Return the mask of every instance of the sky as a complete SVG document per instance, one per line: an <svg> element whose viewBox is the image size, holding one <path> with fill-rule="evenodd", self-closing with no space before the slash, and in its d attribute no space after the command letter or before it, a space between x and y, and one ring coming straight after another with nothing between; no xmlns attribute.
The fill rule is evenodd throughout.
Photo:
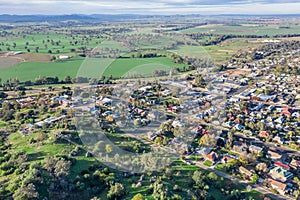
<svg viewBox="0 0 300 200"><path fill-rule="evenodd" d="M300 14L300 0L24 0L14 0L10 1L4 0L0 0L0 14L21 14L19 15L36 14L54 15L63 14L164 14L201 14L205 15L230 14Z"/></svg>

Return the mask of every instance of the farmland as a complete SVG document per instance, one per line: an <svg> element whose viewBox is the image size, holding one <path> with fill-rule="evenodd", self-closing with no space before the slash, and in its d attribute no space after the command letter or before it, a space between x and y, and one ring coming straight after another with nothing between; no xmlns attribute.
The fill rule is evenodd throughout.
<svg viewBox="0 0 300 200"><path fill-rule="evenodd" d="M298 199L300 192L300 183L298 179L285 180L282 184L287 184L284 193L272 187L273 179L271 172L278 166L286 165L285 169L298 178L300 161L299 151L299 110L294 109L299 101L299 53L300 43L297 35L300 31L299 25L289 18L273 19L269 17L247 17L214 17L205 19L201 16L178 16L171 17L163 16L128 19L117 21L95 21L92 16L84 21L70 20L54 22L6 23L0 25L0 199L80 199L84 200L113 199L154 199L214 199L218 200L287 199ZM275 154L276 160L269 157Z"/></svg>
<svg viewBox="0 0 300 200"><path fill-rule="evenodd" d="M84 47L94 47L98 45L102 41L101 36L87 35L73 35L69 34L55 33L51 30L39 33L38 33L22 34L18 32L12 32L11 34L3 35L0 38L1 43L0 48L3 51L15 51L32 52L57 54L61 53L65 54L66 53L70 53L71 49L74 49Z"/></svg>
<svg viewBox="0 0 300 200"><path fill-rule="evenodd" d="M217 25L204 26L200 26L195 28L187 29L180 32L185 33L195 33L199 32L204 33L221 34L246 35L250 35L263 36L267 35L271 37L276 35L287 34L298 34L300 31L300 26L298 25L293 25L286 27L282 27L279 25L229 25L225 25L215 24Z"/></svg>
<svg viewBox="0 0 300 200"><path fill-rule="evenodd" d="M17 78L21 81L33 80L36 78L44 76L56 77L56 76L60 79L64 79L65 76L76 77L77 75L87 77L98 78L102 75L107 76L120 77L124 75L129 71L139 66L143 70L148 69L150 74L154 70L153 66L158 64L159 68L157 69L163 69L167 68L170 69L176 67L181 67L184 65L173 63L171 59L167 58L140 58L142 59L134 58L125 58L113 60L92 58L89 58L84 61L84 58L76 57L69 60L60 61L52 62L27 62L23 63L7 68L1 69L0 78L5 81L8 78Z"/></svg>

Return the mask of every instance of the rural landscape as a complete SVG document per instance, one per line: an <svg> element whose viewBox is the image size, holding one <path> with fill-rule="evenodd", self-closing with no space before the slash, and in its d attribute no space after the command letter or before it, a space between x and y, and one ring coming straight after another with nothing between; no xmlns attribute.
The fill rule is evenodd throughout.
<svg viewBox="0 0 300 200"><path fill-rule="evenodd" d="M0 15L0 199L30 200L34 199L49 200L64 199L101 200L106 199L117 200L183 200L187 199L204 200L300 200L300 15L222 15L213 16L191 15L119 15Z"/></svg>

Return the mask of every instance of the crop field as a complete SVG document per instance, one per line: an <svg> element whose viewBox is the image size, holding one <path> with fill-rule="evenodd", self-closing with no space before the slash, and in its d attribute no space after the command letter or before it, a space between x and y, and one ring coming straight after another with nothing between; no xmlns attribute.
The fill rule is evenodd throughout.
<svg viewBox="0 0 300 200"><path fill-rule="evenodd" d="M175 67L183 67L184 65L175 63L170 59L165 57L151 58L131 58L109 59L105 59L89 58L85 59L80 57L75 57L68 60L63 60L52 62L44 62L50 56L44 54L26 54L20 55L23 59L26 58L29 62L20 63L20 59L14 60L2 60L0 70L0 78L4 80L17 77L20 81L33 80L38 77L43 76L49 76L54 77L56 76L60 79L64 79L65 76L77 77L76 76L99 78L102 74L107 77L111 75L115 78L118 78L131 73L145 75L152 74L153 70L169 70ZM238 50L260 45L262 43L256 43L248 42L243 39L230 39L218 45L208 46L203 47L199 46L194 46L182 45L171 52L184 56L203 58L211 59L218 63L231 56ZM35 62L38 61L44 59L43 62ZM31 63L30 60L36 61ZM44 58L39 58L40 55Z"/></svg>
<svg viewBox="0 0 300 200"><path fill-rule="evenodd" d="M185 65L173 63L171 59L163 57L159 58L149 58L137 59L139 58L131 59L126 59L128 58L122 59L118 59L116 60L105 70L104 75L108 76L109 75L113 75L113 77L121 77L128 73L132 72L133 73L135 72L139 74L147 74L152 73L153 70L161 70L173 68L178 67L182 67Z"/></svg>
<svg viewBox="0 0 300 200"><path fill-rule="evenodd" d="M90 58L85 60L79 57L76 57L69 60L60 61L52 62L26 62L7 68L0 69L0 77L3 81L9 78L17 78L21 81L31 80L35 80L35 78L44 76L47 77L54 77L56 76L60 79L64 79L65 76L69 76L73 77L80 76L98 78L102 75L106 76L121 77L128 72L134 72L142 74L148 73L152 73L153 70L158 69L156 70L168 69L176 67L182 67L185 65L177 64L173 63L171 59L163 57L159 58L124 58L115 60L111 59L104 59Z"/></svg>
<svg viewBox="0 0 300 200"><path fill-rule="evenodd" d="M214 26L208 26L210 27L204 26L200 26L195 28L187 29L180 32L183 33L202 33L223 34L244 35L253 35L262 36L266 35L271 36L283 34L298 34L300 31L300 26L298 25L293 25L288 27L290 28L282 28L276 25L272 25L266 26L268 25L262 26L264 25L256 26L238 26L216 25Z"/></svg>
<svg viewBox="0 0 300 200"><path fill-rule="evenodd" d="M3 51L15 51L28 52L28 48L30 52L36 52L37 47L39 53L49 53L50 50L52 54L69 53L73 49L79 48L84 46L87 47L94 47L98 45L103 40L99 35L99 38L95 37L91 37L83 35L76 35L72 36L63 34L59 34L51 33L47 32L47 33L35 33L23 35L19 34L9 35L0 37L0 49Z"/></svg>

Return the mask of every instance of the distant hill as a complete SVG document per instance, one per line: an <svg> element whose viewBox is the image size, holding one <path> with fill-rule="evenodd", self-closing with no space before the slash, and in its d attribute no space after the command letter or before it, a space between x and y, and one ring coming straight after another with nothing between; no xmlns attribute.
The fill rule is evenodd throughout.
<svg viewBox="0 0 300 200"><path fill-rule="evenodd" d="M197 14L185 15L146 15L124 14L95 14L87 15L81 14L59 15L16 15L2 14L0 17L0 22L16 23L17 22L55 22L70 21L87 22L94 23L101 22L118 21L122 21L130 19L143 19L156 18L158 17L162 19L165 18L167 19L171 17L181 18L188 17L199 17L203 16L218 17L222 16L226 18L243 17L241 18L256 17L262 17L266 18L273 17L287 18L292 17L299 17L299 14L275 15L243 15L237 14L229 15L231 14L211 15L201 15Z"/></svg>
<svg viewBox="0 0 300 200"><path fill-rule="evenodd" d="M120 15L107 15L103 14L83 15L76 14L68 15L14 15L2 14L4 15L0 15L0 22L51 22L72 21L90 22L111 21L119 21L129 19L144 18L148 18L152 16L132 15L126 15L128 14Z"/></svg>

